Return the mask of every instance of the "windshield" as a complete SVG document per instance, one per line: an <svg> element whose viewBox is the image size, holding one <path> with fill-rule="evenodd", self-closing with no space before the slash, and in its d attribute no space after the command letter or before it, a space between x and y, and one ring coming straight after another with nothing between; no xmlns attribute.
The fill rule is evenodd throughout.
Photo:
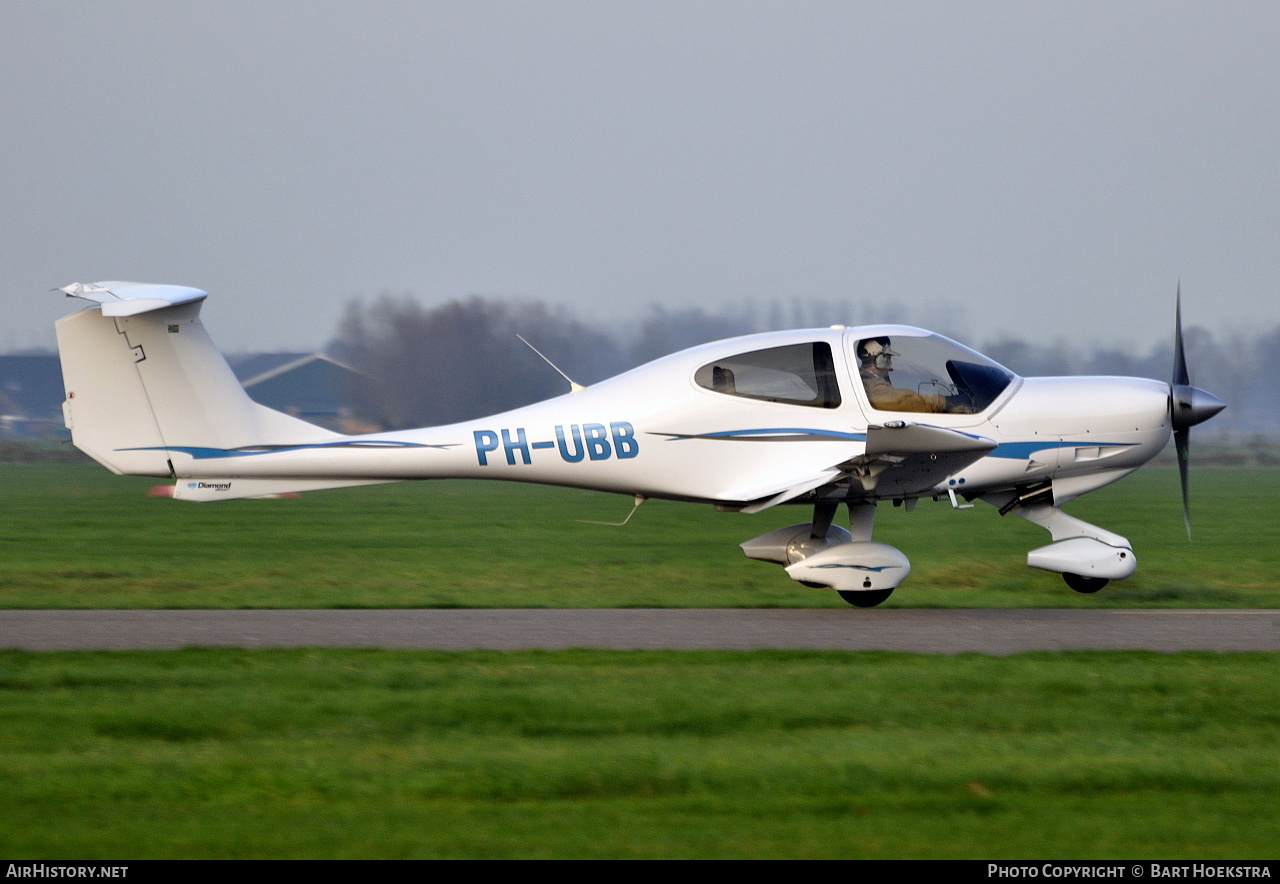
<svg viewBox="0 0 1280 884"><path fill-rule="evenodd" d="M1013 373L978 353L940 336L880 336L858 340L854 350L860 377L873 408L886 411L971 414L985 410L1014 379Z"/></svg>

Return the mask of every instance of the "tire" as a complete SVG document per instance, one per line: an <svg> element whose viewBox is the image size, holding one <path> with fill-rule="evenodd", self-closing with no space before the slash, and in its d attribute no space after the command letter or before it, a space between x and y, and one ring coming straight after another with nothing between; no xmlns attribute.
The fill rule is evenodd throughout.
<svg viewBox="0 0 1280 884"><path fill-rule="evenodd" d="M888 599L893 592L893 588L882 590L837 591L841 598L853 606L864 608L868 608L876 606Z"/></svg>
<svg viewBox="0 0 1280 884"><path fill-rule="evenodd" d="M1089 577L1071 573L1063 573L1063 579L1071 589L1077 592L1087 594L1095 593L1105 587L1110 581L1104 578Z"/></svg>

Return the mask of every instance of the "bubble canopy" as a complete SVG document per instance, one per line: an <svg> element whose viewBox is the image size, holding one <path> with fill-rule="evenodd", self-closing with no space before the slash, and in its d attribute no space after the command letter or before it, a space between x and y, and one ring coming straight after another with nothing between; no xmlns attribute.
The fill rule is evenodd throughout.
<svg viewBox="0 0 1280 884"><path fill-rule="evenodd" d="M907 326L880 326L850 329L833 336L828 329L809 340L798 339L798 333L754 338L757 345L703 364L695 373L694 380L699 387L731 396L825 409L839 408L843 400L837 379L841 348L846 350L853 376L860 378L874 409L881 410L977 413L989 407L1016 377L1014 373L981 354L943 336ZM893 395L887 399L883 394L891 387Z"/></svg>
<svg viewBox="0 0 1280 884"><path fill-rule="evenodd" d="M895 389L910 391L933 402L939 397L946 402L946 407L910 409L925 410L981 412L991 405L1016 377L1013 372L978 352L940 335L913 328L890 327L851 330L854 341L851 349L864 382L873 374L889 381Z"/></svg>

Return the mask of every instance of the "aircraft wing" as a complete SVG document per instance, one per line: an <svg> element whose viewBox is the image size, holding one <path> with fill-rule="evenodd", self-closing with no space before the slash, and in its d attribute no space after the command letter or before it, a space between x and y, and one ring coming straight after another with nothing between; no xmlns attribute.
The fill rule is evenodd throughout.
<svg viewBox="0 0 1280 884"><path fill-rule="evenodd" d="M997 443L990 439L940 427L903 422L894 422L868 428L864 453L843 463L803 473L765 485L739 489L728 495L726 499L754 501L740 510L745 513L756 513L794 499L824 486L848 481L851 496L890 496L916 494L931 489L941 480L979 459L995 448Z"/></svg>
<svg viewBox="0 0 1280 884"><path fill-rule="evenodd" d="M998 446L994 440L946 428L895 420L882 426L868 427L865 453L841 466L842 471L852 479L851 489L855 495L860 487L865 494L886 497L914 494L929 490L942 480L978 460Z"/></svg>

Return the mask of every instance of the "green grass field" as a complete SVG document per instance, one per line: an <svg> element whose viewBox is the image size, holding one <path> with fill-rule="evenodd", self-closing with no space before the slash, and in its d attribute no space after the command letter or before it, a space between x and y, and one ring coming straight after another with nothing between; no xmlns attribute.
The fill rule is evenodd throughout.
<svg viewBox="0 0 1280 884"><path fill-rule="evenodd" d="M9 858L380 857L996 858L1261 859L1280 857L1277 654L1068 653L989 657L825 652L486 652L189 650L173 652L0 654L0 854Z"/></svg>
<svg viewBox="0 0 1280 884"><path fill-rule="evenodd" d="M256 651L191 649L173 652L0 653L0 854L15 859L199 857L587 857L1276 858L1280 842L1279 654L1094 652L993 657L824 652L566 652ZM0 607L845 606L833 593L793 584L778 567L744 559L736 543L808 516L804 508L782 508L752 517L657 501L646 504L625 529L579 523L625 516L629 499L571 490L468 482L441 482L318 493L299 499L192 505L146 497L149 481L118 478L87 464L0 463ZM1280 607L1275 517L1280 500L1280 471L1233 467L1194 474L1196 541L1185 540L1175 471L1151 468L1069 507L1073 513L1130 537L1142 562L1136 577L1088 597L1023 564L1026 551L1049 540L1043 531L984 506L962 511L924 501L914 513L882 507L876 536L905 550L915 570L888 605Z"/></svg>
<svg viewBox="0 0 1280 884"><path fill-rule="evenodd" d="M560 488L459 481L416 483L314 493L298 499L189 504L146 497L149 480L119 478L91 464L0 463L0 608L571 607L844 607L835 593L797 585L779 567L745 559L736 544L774 528L808 519L806 507L779 507L756 516L716 512L710 507L651 500L621 529L576 520L620 520L630 508L629 498ZM877 522L877 539L900 547L913 562L913 574L886 606L1059 607L1085 606L1280 607L1280 557L1275 513L1280 510L1280 469L1203 469L1193 473L1194 541L1185 538L1176 470L1149 468L1068 506L1068 511L1130 538L1141 564L1135 577L1088 597L1069 591L1057 576L1025 567L1025 552L1050 541L1047 532L984 505L958 512L945 503L922 501L914 513L882 505Z"/></svg>

